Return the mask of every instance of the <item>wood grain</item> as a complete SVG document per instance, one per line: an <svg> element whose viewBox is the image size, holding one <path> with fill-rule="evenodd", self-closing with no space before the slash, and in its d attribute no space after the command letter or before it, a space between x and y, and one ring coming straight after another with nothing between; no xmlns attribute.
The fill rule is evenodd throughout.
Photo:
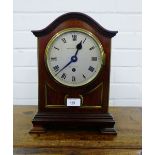
<svg viewBox="0 0 155 155"><path fill-rule="evenodd" d="M142 147L141 132L142 132L141 127L141 108L132 108L120 107L110 108L109 110L115 118L116 122L117 136L113 136L101 135L98 131L89 129L70 129L66 130L60 129L54 129L49 132L42 134L30 134L28 133L32 126L31 121L33 117L37 111L37 106L14 106L14 153L18 155L26 152L30 154L42 155L49 154L73 154L77 155L82 154L94 154L99 155L101 154L112 155L112 153L120 155L135 155L139 154Z"/></svg>

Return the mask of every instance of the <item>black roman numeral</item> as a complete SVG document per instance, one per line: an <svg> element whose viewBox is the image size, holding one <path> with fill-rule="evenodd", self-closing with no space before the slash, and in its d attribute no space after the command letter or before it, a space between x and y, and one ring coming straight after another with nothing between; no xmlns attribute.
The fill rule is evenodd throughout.
<svg viewBox="0 0 155 155"><path fill-rule="evenodd" d="M51 57L51 61L57 61L57 57Z"/></svg>
<svg viewBox="0 0 155 155"><path fill-rule="evenodd" d="M60 39L64 42L62 43L67 43L67 42L65 38Z"/></svg>
<svg viewBox="0 0 155 155"><path fill-rule="evenodd" d="M77 35L72 35L73 42L74 41L78 40L77 39Z"/></svg>
<svg viewBox="0 0 155 155"><path fill-rule="evenodd" d="M75 83L76 79L75 76L72 76L72 81L74 81Z"/></svg>
<svg viewBox="0 0 155 155"><path fill-rule="evenodd" d="M55 49L58 50L60 49L54 46Z"/></svg>
<svg viewBox="0 0 155 155"><path fill-rule="evenodd" d="M83 42L83 45L86 40L86 37Z"/></svg>
<svg viewBox="0 0 155 155"><path fill-rule="evenodd" d="M95 46L93 46L88 50L92 50L95 49Z"/></svg>
<svg viewBox="0 0 155 155"><path fill-rule="evenodd" d="M83 78L87 79L86 78L85 75L83 73Z"/></svg>
<svg viewBox="0 0 155 155"><path fill-rule="evenodd" d="M66 78L66 74L64 72L61 77L61 78L65 79Z"/></svg>
<svg viewBox="0 0 155 155"><path fill-rule="evenodd" d="M55 70L56 73L59 69L59 66L57 65L52 68Z"/></svg>
<svg viewBox="0 0 155 155"><path fill-rule="evenodd" d="M97 57L91 57L92 62L93 61L97 61Z"/></svg>
<svg viewBox="0 0 155 155"><path fill-rule="evenodd" d="M89 66L88 70L92 72L94 71L94 67L90 66Z"/></svg>

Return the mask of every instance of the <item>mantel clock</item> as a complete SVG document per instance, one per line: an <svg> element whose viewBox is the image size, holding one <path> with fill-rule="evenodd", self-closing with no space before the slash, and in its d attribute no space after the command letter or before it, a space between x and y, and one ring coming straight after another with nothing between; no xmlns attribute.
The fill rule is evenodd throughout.
<svg viewBox="0 0 155 155"><path fill-rule="evenodd" d="M63 15L54 20L50 25L43 29L38 31L32 31L34 35L38 38L38 111L33 120L32 119L33 127L30 133L39 133L44 132L52 126L59 126L63 127L68 126L85 126L98 128L104 134L116 134L114 126L115 122L112 116L108 111L109 104L110 66L111 42L111 38L116 35L117 31L110 31L105 29L90 17L82 13L72 12Z"/></svg>

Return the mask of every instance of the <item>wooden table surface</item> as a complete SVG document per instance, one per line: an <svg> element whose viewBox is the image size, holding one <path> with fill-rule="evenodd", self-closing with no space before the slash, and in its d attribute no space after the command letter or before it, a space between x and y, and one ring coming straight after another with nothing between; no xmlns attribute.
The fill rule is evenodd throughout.
<svg viewBox="0 0 155 155"><path fill-rule="evenodd" d="M98 131L92 130L84 130L80 129L80 130L75 129L69 130L63 130L61 129L57 130L53 130L49 132L42 134L29 134L29 130L30 130L32 126L31 121L33 117L37 110L37 106L14 106L14 155L73 155L140 155L142 147L142 140L141 133L142 135L141 124L141 108L135 107L111 107L109 111L113 114L116 124L117 136L113 136L101 135Z"/></svg>

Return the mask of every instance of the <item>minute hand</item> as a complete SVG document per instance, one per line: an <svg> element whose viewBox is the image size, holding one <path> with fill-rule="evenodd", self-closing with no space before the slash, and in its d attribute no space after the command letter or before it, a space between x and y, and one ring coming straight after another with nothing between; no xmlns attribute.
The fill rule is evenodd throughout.
<svg viewBox="0 0 155 155"><path fill-rule="evenodd" d="M65 65L61 70L58 70L60 71L56 73L55 76L68 66L72 63L72 60L70 60L70 62Z"/></svg>

